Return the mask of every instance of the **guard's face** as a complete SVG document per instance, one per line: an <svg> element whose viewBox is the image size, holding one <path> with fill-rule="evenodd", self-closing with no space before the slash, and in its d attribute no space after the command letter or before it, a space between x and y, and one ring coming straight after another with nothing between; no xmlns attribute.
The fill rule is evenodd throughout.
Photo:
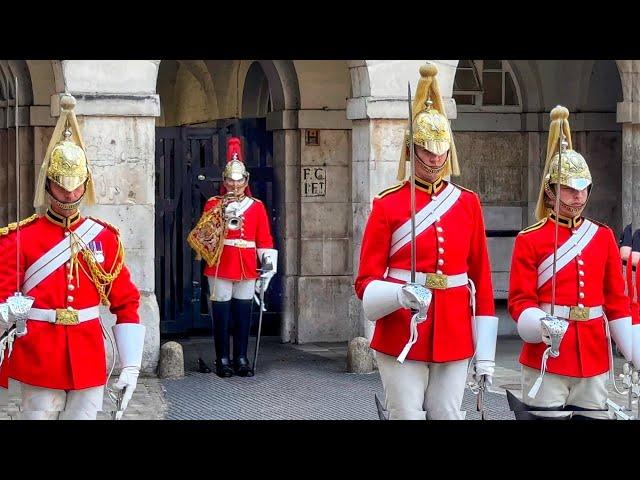
<svg viewBox="0 0 640 480"><path fill-rule="evenodd" d="M431 182L436 180L439 175L435 175L427 170L427 167L434 169L442 167L447 160L448 152L446 152L440 155L437 155L427 150L420 146L414 144L416 157L415 167L416 175L421 178Z"/></svg>
<svg viewBox="0 0 640 480"><path fill-rule="evenodd" d="M414 145L416 157L423 163L427 165L432 168L436 168L441 167L445 163L448 153L448 151L440 155L435 154L418 145Z"/></svg>
<svg viewBox="0 0 640 480"><path fill-rule="evenodd" d="M567 186L561 185L560 188L560 200L564 203L572 207L578 208L584 206L587 200L588 194L588 187L582 190L578 190Z"/></svg>
<svg viewBox="0 0 640 480"><path fill-rule="evenodd" d="M49 189L51 194L54 198L60 202L65 203L70 203L74 202L78 200L84 195L86 186L83 184L78 187L70 192L61 187L54 182L50 181L49 184Z"/></svg>
<svg viewBox="0 0 640 480"><path fill-rule="evenodd" d="M239 193L243 191L248 181L244 178L240 180L234 180L230 178L224 178L224 184L228 191L233 192Z"/></svg>

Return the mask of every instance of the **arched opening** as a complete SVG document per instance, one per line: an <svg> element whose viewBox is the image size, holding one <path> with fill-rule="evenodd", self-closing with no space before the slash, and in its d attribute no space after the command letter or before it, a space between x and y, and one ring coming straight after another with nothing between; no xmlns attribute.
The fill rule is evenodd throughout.
<svg viewBox="0 0 640 480"><path fill-rule="evenodd" d="M34 180L34 130L30 122L30 108L33 104L33 89L29 70L26 60L0 60L0 224L5 224L16 220L17 215L23 218L34 213L32 207ZM16 130L18 139L18 148L16 148ZM19 199L18 196L18 178L19 174ZM16 161L20 164L16 170ZM16 102L18 106L16 117Z"/></svg>
<svg viewBox="0 0 640 480"><path fill-rule="evenodd" d="M264 118L272 109L271 97L267 78L259 62L253 62L247 72L243 90L242 103L242 118Z"/></svg>
<svg viewBox="0 0 640 480"><path fill-rule="evenodd" d="M218 194L226 161L226 142L231 135L242 138L246 165L250 175L250 187L254 196L264 202L272 219L283 217L283 201L274 164L273 133L266 128L266 115L272 109L271 92L283 91L273 62L251 62L236 60L189 61L165 60L160 63L157 84L161 105L161 115L156 124L156 261L163 267L156 270L156 292L161 312L161 333L167 335L211 332L211 323L208 284L203 273L205 262L195 261L195 254L187 244L186 237L197 221L208 198ZM263 319L263 335L278 335L283 296L280 279L276 276L266 294L266 303L270 306ZM280 247L276 228L272 226L276 248Z"/></svg>
<svg viewBox="0 0 640 480"><path fill-rule="evenodd" d="M576 126L578 130L575 135L578 141L574 140L574 147L583 154L589 165L594 185L585 214L608 225L616 232L622 232L622 130L616 119L617 104L623 100L621 80L615 60L595 60L586 65L585 84L581 93L578 119L583 120Z"/></svg>

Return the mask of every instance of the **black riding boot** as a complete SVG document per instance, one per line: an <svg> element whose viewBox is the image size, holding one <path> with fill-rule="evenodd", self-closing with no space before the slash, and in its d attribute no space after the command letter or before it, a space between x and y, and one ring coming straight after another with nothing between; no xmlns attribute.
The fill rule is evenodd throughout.
<svg viewBox="0 0 640 480"><path fill-rule="evenodd" d="M242 377L253 376L253 372L247 357L248 343L250 331L251 319L251 307L253 300L244 300L232 299L232 310L234 325L233 348L234 370L237 375Z"/></svg>
<svg viewBox="0 0 640 480"><path fill-rule="evenodd" d="M231 301L219 302L213 301L212 304L213 329L214 333L214 341L216 353L216 374L220 377L224 378L233 376L233 371L229 357L229 335L230 313Z"/></svg>

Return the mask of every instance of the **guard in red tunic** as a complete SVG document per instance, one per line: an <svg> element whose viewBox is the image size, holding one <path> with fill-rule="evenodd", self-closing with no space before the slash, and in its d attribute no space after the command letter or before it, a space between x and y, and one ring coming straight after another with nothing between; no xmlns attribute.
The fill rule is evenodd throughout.
<svg viewBox="0 0 640 480"><path fill-rule="evenodd" d="M627 281L625 292L629 298L631 306L633 347L632 345L633 365L640 365L640 328L639 281L638 274L640 259L640 229L636 230L631 236L632 226L630 223L623 231L620 240L620 253L623 264L623 273ZM624 377L624 383L626 387L631 387L636 397L640 394L640 388L634 376L632 371L629 375Z"/></svg>
<svg viewBox="0 0 640 480"><path fill-rule="evenodd" d="M633 345L632 349L633 363L636 369L640 368L640 304L639 300L640 296L640 228L634 232L632 241L631 262L632 266L631 281L628 281L629 295L632 301L631 305L632 315L632 329ZM635 391L636 397L640 397L640 389L635 384Z"/></svg>
<svg viewBox="0 0 640 480"><path fill-rule="evenodd" d="M234 374L244 377L254 375L247 357L251 318L251 306L255 293L267 288L277 269L278 252L274 247L267 210L261 201L251 196L248 184L249 175L244 164L240 139L232 136L227 143L227 164L223 172L223 182L221 195L210 198L205 205L202 217L189 237L189 243L207 263L204 273L208 277L214 330L214 340L216 352L216 374L221 377L230 377ZM230 360L230 335L233 324L233 366ZM257 269L260 258L261 272Z"/></svg>
<svg viewBox="0 0 640 480"><path fill-rule="evenodd" d="M415 148L416 196L416 282L431 290L431 301L424 321L411 313L410 308L418 310L425 306L415 298L407 284L410 280L411 252L411 228L410 181L405 181L380 193L374 200L363 238L358 275L355 284L356 294L362 299L365 316L376 325L370 347L376 351L376 357L385 393L385 408L389 419L464 419L461 404L467 377L469 359L473 358L474 374L477 379L483 377L489 385L493 376L498 319L495 315L490 265L481 206L478 194L443 179L450 174L459 175L459 168L449 122L446 117L437 85L435 64L428 64L420 69L421 76L414 101L413 138L406 136L397 179L405 179L405 162L410 148Z"/></svg>
<svg viewBox="0 0 640 480"><path fill-rule="evenodd" d="M516 238L511 265L508 307L524 343L520 357L522 367L523 401L530 406L564 411L534 411L538 417L569 417L567 410L577 407L582 410L572 413L575 419L610 418L609 411L583 411L607 409L607 372L612 368L609 333L628 362L632 360L632 340L630 302L625 293L625 285L617 243L612 230L605 225L582 216L592 187L592 180L586 160L572 148L567 109L559 106L552 110L546 164L540 190L536 213L539 222L521 232ZM555 286L554 319L545 318L551 311L554 263L554 248L556 227L558 232ZM561 154L562 164L558 175L558 142L562 133L566 141ZM553 210L559 194L559 217Z"/></svg>
<svg viewBox="0 0 640 480"><path fill-rule="evenodd" d="M0 230L3 269L0 278L0 301L5 301L17 291L34 299L26 324L26 334L15 339L9 361L3 365L9 377L18 381L21 389L20 417L24 419L95 419L103 404L104 387L107 381L107 368L104 341L105 331L99 316L99 304L107 305L117 318L113 331L122 369L114 388L121 390L121 403L117 417L121 417L136 387L143 352L145 327L139 323L138 309L140 296L124 262L124 249L117 229L105 222L94 218L81 216L78 207L83 200L90 204L95 202L92 177L86 157L86 151L74 113L75 99L69 95L61 97L61 114L46 153L37 183L34 204L37 210L48 207L44 215L35 215L21 222L19 252L15 224Z"/></svg>

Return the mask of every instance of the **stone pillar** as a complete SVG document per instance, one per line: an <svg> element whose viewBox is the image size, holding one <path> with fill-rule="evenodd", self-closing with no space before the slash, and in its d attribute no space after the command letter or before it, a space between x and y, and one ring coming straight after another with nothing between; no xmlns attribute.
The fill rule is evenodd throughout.
<svg viewBox="0 0 640 480"><path fill-rule="evenodd" d="M621 182L622 194L622 221L623 227L632 222L634 229L639 227L640 214L638 216L638 203L639 195L633 192L639 188L637 184L640 177L637 169L638 159L635 138L637 134L635 125L638 121L636 112L638 108L634 103L634 98L640 98L635 95L635 85L637 75L634 71L634 60L618 60L617 63L621 78L623 94L623 101L618 103L616 118L618 123L622 123L622 164L621 172L622 178Z"/></svg>
<svg viewBox="0 0 640 480"><path fill-rule="evenodd" d="M77 98L76 113L87 149L87 155L94 175L98 205L83 208L83 214L95 216L117 226L126 251L126 263L141 294L140 319L147 329L141 371L155 374L158 362L160 345L158 304L154 292L155 253L154 248L155 190L155 119L160 113L159 97L155 92L159 61L144 60L99 61L66 60L60 62L66 90ZM110 333L116 317L103 308L102 313L105 326ZM59 95L52 95L51 100L51 111L54 118L59 115ZM109 367L111 363L111 348L107 345Z"/></svg>
<svg viewBox="0 0 640 480"><path fill-rule="evenodd" d="M632 204L633 206L633 169L632 165L633 149L633 126L630 122L622 124L622 180L621 184L622 192L622 212L623 228L627 226L632 221L633 215Z"/></svg>
<svg viewBox="0 0 640 480"><path fill-rule="evenodd" d="M8 132L6 126L6 108L0 106L0 225L5 226L8 222L8 169Z"/></svg>
<svg viewBox="0 0 640 480"><path fill-rule="evenodd" d="M352 339L359 326L352 324L349 312L349 300L352 296L352 266L351 243L352 228L351 199L351 126L342 113L342 125L335 123L333 129L323 128L328 112L315 111L313 116L300 123L300 146L301 154L300 177L300 213L301 217L300 260L300 277L298 283L298 296L299 304L297 342L302 343L313 341L342 341ZM305 127L312 128L318 133L318 145L307 144Z"/></svg>
<svg viewBox="0 0 640 480"><path fill-rule="evenodd" d="M6 109L2 109L3 124L7 127L0 139L1 156L7 161L1 168L6 184L1 199L6 199L4 203L4 209L0 211L0 217L4 216L5 222L0 222L4 224L15 220L17 212L16 205L17 184L16 179L16 125L14 101L10 100ZM32 205L33 201L34 172L33 159L33 129L30 125L29 118L29 107L20 107L18 117L19 127L18 134L20 167L20 218L24 219L32 214L34 210ZM6 167L6 177L4 174Z"/></svg>
<svg viewBox="0 0 640 480"><path fill-rule="evenodd" d="M535 210L538 198L539 190L544 167L544 153L545 149L541 151L541 135L537 132L528 132L528 160L527 171L525 175L527 179L527 206L523 214L523 224L525 227L535 223Z"/></svg>
<svg viewBox="0 0 640 480"><path fill-rule="evenodd" d="M297 289L299 270L300 217L299 192L299 161L300 157L299 148L300 142L297 127L297 118L289 111L270 112L267 122L267 129L273 131L273 162L277 195L274 195L274 200L277 204L280 217L276 219L272 226L274 239L280 250L278 263L279 274L276 278L280 277L282 283L283 301L283 307L280 337L283 342L294 342L297 334L297 312L298 308Z"/></svg>

